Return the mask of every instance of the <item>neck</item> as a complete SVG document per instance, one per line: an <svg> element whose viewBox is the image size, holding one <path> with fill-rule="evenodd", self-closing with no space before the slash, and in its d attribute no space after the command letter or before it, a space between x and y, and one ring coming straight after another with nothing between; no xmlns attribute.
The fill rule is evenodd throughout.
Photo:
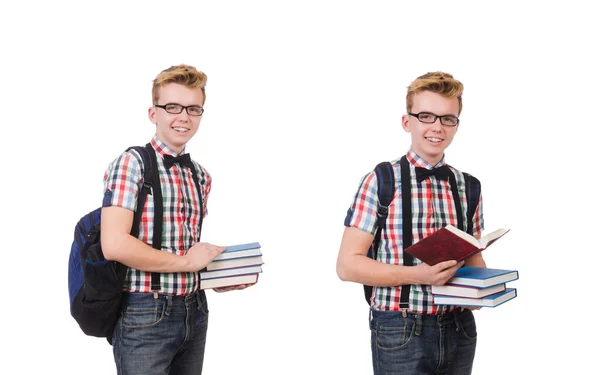
<svg viewBox="0 0 600 375"><path fill-rule="evenodd" d="M443 152L442 155L430 156L426 154L421 154L416 151L411 146L411 150L417 155L428 163L433 167L434 167L442 160L443 160L445 154Z"/></svg>

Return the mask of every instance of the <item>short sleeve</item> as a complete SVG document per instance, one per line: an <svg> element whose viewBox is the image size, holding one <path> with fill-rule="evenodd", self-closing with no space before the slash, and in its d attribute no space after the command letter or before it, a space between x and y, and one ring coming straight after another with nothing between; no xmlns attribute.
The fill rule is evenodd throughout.
<svg viewBox="0 0 600 375"><path fill-rule="evenodd" d="M352 203L347 213L344 223L345 226L357 228L374 235L377 229L377 206L378 202L377 191L377 180L375 172L373 171L362 178L360 185Z"/></svg>
<svg viewBox="0 0 600 375"><path fill-rule="evenodd" d="M135 151L131 150L122 154L110 164L104 176L104 198L102 206L107 207L113 206L125 208L132 211L136 211L140 183L142 179L142 161L140 156Z"/></svg>

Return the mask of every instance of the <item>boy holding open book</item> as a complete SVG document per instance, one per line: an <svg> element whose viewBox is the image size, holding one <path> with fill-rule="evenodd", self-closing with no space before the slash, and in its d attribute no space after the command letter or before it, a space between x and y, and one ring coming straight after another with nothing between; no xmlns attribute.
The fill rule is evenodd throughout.
<svg viewBox="0 0 600 375"><path fill-rule="evenodd" d="M411 135L411 147L404 157L392 162L396 189L381 236L377 259L370 259L367 254L377 230L378 204L378 182L375 172L368 173L363 179L345 220L345 227L337 262L337 273L341 279L372 286L370 319L373 366L375 374L432 374L445 371L449 374L470 374L474 358L477 332L471 309L434 304L431 285L444 285L463 264L478 267L487 267L480 252L459 263L451 259L431 266L403 253L405 243L415 243L447 225L466 226L467 201L463 173L446 164L445 151L452 141L459 127L459 118L462 108L463 85L449 74L441 72L424 74L409 85L406 100L407 113L402 117L402 128ZM480 197L472 222L474 237L479 238L484 228ZM402 162L410 173L410 180L402 181ZM404 238L403 226L412 225L411 238ZM402 183L410 185L410 194L403 198ZM452 183L457 183L458 198L453 195ZM412 213L403 218L403 209L409 208ZM458 211L455 202L460 202L461 207Z"/></svg>

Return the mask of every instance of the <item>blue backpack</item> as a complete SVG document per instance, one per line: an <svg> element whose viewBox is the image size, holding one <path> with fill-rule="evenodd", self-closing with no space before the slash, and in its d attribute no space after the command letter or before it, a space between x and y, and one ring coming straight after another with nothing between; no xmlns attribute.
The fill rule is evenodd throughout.
<svg viewBox="0 0 600 375"><path fill-rule="evenodd" d="M123 285L128 267L118 262L106 260L103 255L100 242L100 227L102 206L83 216L76 225L69 258L68 273L68 283L71 314L86 335L101 337L106 337L110 344L115 325L120 313ZM151 145L147 143L146 147L131 147L126 150L134 149L142 156L143 162L144 177L138 198L137 207L132 224L131 235L137 237L144 207L148 194L154 193L155 211L154 232L160 234L162 230L162 200L159 178L152 178L159 175L156 165L156 155ZM153 290L160 290L160 277L159 273L152 273ZM157 242L160 249L160 235ZM152 242L155 249L157 243Z"/></svg>
<svg viewBox="0 0 600 375"><path fill-rule="evenodd" d="M381 232L385 224L388 214L388 207L392 202L395 192L395 176L392 164L389 162L381 162L376 166L375 171L377 179L378 201L377 220L378 224L378 228L375 234L374 239L368 251L367 256L373 259L377 260L377 253L381 237ZM479 201L481 191L480 181L470 174L463 172L466 185L467 207L467 225L466 232L472 235L473 229L472 220ZM373 291L373 287L369 285L363 285L365 299L370 305L370 301ZM406 157L400 162L403 176L410 178ZM404 198L412 195L403 193L403 216L411 217L410 211L404 211L411 206L409 200L407 207ZM403 300L407 298L408 287L403 286ZM411 256L404 252L404 257L411 257ZM405 264L412 264L412 262L408 262L405 258ZM409 241L412 243L412 234ZM409 229L407 235L412 232ZM410 225L403 225L404 228Z"/></svg>

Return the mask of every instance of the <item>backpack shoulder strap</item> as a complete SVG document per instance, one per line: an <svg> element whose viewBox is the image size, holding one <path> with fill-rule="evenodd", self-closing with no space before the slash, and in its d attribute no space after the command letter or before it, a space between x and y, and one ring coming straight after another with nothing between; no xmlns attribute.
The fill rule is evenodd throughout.
<svg viewBox="0 0 600 375"><path fill-rule="evenodd" d="M381 231L385 224L388 214L388 207L392 202L395 192L395 183L394 172L392 164L386 161L378 164L375 169L377 180L378 203L377 214L378 227L373 244L373 259L377 259L377 252L379 243L381 236Z"/></svg>
<svg viewBox="0 0 600 375"><path fill-rule="evenodd" d="M377 179L377 193L378 197L377 220L377 229L372 243L368 251L367 256L373 259L377 260L377 253L381 237L382 229L385 225L388 214L388 207L393 199L395 192L395 180L393 167L390 162L380 162L374 169ZM370 305L370 301L373 291L373 287L369 285L363 285L365 299Z"/></svg>
<svg viewBox="0 0 600 375"><path fill-rule="evenodd" d="M127 150L134 149L142 156L144 172L144 182L138 197L138 205L134 217L132 232L137 237L145 203L148 195L152 195L154 199L154 211L152 248L161 250L163 209L162 191L160 185L160 179L158 175L158 167L156 155L153 146L149 143L143 147L139 146L131 147ZM160 274L156 272L151 272L151 290L157 293L160 289Z"/></svg>
<svg viewBox="0 0 600 375"><path fill-rule="evenodd" d="M473 176L463 171L464 180L465 179L467 202L467 233L473 235L473 218L480 198L481 192L481 185L479 180Z"/></svg>
<svg viewBox="0 0 600 375"><path fill-rule="evenodd" d="M136 211L134 216L131 234L135 237L137 237L139 232L139 225L141 222L141 218L147 197L147 196L152 194L151 192L154 170L152 160L148 151L146 148L139 146L129 147L126 151L135 150L141 156L143 164L143 171L144 175L143 180L144 181L138 199Z"/></svg>

